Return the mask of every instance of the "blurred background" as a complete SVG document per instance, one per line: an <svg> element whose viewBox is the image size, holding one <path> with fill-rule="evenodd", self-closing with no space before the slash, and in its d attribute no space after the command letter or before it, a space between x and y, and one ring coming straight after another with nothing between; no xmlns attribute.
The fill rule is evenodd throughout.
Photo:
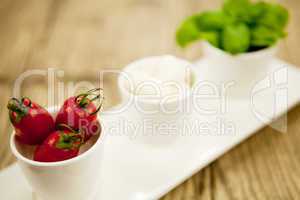
<svg viewBox="0 0 300 200"><path fill-rule="evenodd" d="M96 71L103 69L119 69L134 60L146 56L168 54L173 54L194 61L201 57L200 43L196 44L185 50L178 47L175 42L175 32L177 27L184 18L196 12L208 9L214 9L222 4L222 0L71 0L29 0L25 1L9 0L0 0L0 130L0 170L15 162L8 147L8 140L11 130L6 108L6 103L11 94L14 81L21 73L31 69L45 69L52 67L65 71L61 81L97 81L98 77ZM162 199L180 199L295 199L300 198L300 106L288 113L288 134L281 134L267 127L237 147L197 174ZM293 64L300 66L300 25L300 0L279 0L273 2L278 2L290 9L291 19L288 29L289 36L280 43L280 57ZM47 79L38 76L25 81L22 88L22 93L43 105L47 105ZM120 100L117 92L116 77L112 75L104 77L105 109L118 104Z"/></svg>

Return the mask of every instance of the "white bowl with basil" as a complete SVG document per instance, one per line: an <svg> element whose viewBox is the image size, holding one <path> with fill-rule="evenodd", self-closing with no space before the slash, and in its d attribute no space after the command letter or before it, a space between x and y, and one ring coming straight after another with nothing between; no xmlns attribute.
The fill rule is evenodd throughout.
<svg viewBox="0 0 300 200"><path fill-rule="evenodd" d="M193 15L184 20L176 32L176 40L179 46L185 48L194 43L201 41L203 48L204 58L209 66L201 70L205 79L213 81L223 82L234 81L236 85L236 89L240 92L249 89L259 79L267 75L269 66L276 54L278 46L277 43L287 35L285 30L289 20L289 15L288 10L279 4L267 3L262 1L253 3L248 0L225 0L222 8L212 11L207 11Z"/></svg>

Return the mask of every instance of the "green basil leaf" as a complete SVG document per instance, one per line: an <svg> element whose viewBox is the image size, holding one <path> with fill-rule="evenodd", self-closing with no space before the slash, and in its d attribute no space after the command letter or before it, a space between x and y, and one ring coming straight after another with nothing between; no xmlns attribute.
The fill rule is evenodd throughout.
<svg viewBox="0 0 300 200"><path fill-rule="evenodd" d="M234 24L236 25L231 25L226 27L223 32L221 40L221 43L224 50L232 54L236 54L240 53L247 52L250 46L250 31L247 25L243 24Z"/></svg>
<svg viewBox="0 0 300 200"><path fill-rule="evenodd" d="M266 47L274 45L277 41L279 39L284 36L284 33L282 32L275 31L272 29L268 27L260 25L256 27L251 30L251 46L260 47Z"/></svg>
<svg viewBox="0 0 300 200"><path fill-rule="evenodd" d="M256 25L258 20L262 17L268 8L268 4L264 2L256 2L258 3L251 4L249 8L250 10L249 9L250 21L249 19L248 23L251 27L251 25Z"/></svg>
<svg viewBox="0 0 300 200"><path fill-rule="evenodd" d="M237 21L235 22L247 22L251 21L250 7L251 5L249 0L225 0L223 5L223 9L225 13L232 17Z"/></svg>
<svg viewBox="0 0 300 200"><path fill-rule="evenodd" d="M190 17L181 24L176 33L176 40L178 44L182 47L186 47L189 44L199 39L200 33L198 29L197 24L195 18L197 17L193 16L191 17Z"/></svg>
<svg viewBox="0 0 300 200"><path fill-rule="evenodd" d="M283 7L283 6L275 4L268 4L267 8L265 10L263 15L259 18L257 23L260 25L266 26L275 30L282 31L286 26L288 22L289 18L289 14L288 10Z"/></svg>
<svg viewBox="0 0 300 200"><path fill-rule="evenodd" d="M233 23L233 19L232 17L227 15L222 11L207 11L200 14L195 18L198 26L201 31L217 31L221 30L226 26Z"/></svg>

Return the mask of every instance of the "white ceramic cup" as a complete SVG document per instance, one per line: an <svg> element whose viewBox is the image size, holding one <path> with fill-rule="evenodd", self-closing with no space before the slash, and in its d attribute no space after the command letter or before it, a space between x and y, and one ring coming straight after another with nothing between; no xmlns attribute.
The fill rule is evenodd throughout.
<svg viewBox="0 0 300 200"><path fill-rule="evenodd" d="M256 83L265 78L268 74L270 65L275 57L277 50L277 46L272 47L264 49L257 51L235 55L232 55L213 46L207 42L202 42L203 50L204 57L202 58L206 60L206 65L200 69L201 73L205 79L213 82L217 84L228 83L233 81L233 85L231 89L234 95L241 96L249 95L249 93Z"/></svg>
<svg viewBox="0 0 300 200"><path fill-rule="evenodd" d="M31 160L28 156L25 155L28 150L32 152L34 147L21 145L18 141L16 141L14 133L13 133L10 140L10 146L13 153L17 159L20 166L28 182L32 188L37 200L94 200L99 186L103 146L103 134L100 135L95 142L92 147L82 154L74 158L68 160L57 162L39 162ZM48 111L53 114L55 110L52 108Z"/></svg>
<svg viewBox="0 0 300 200"><path fill-rule="evenodd" d="M122 109L125 109L127 114L129 123L135 123L135 127L140 127L139 132L132 138L147 144L159 146L174 142L178 135L182 131L184 120L188 117L191 107L189 109L192 90L192 86L181 92L178 97L171 100L156 98L147 97L134 94L124 86L129 84L124 82L131 78L126 75L126 71L130 71L137 67L137 63L149 60L152 61L161 59L161 56L156 56L152 57L149 57L138 60L126 66L123 71L125 74L121 73L118 79L118 85L122 99ZM179 59L191 73L194 79L196 79L192 64L182 59ZM126 134L131 137L133 132Z"/></svg>

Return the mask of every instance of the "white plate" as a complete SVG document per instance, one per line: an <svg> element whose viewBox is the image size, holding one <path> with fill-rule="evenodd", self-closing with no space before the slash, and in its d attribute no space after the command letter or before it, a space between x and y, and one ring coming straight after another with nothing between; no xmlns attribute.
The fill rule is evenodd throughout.
<svg viewBox="0 0 300 200"><path fill-rule="evenodd" d="M99 189L99 194L97 199L112 200L126 199L131 200L150 200L157 199L165 194L211 162L273 120L286 112L300 101L299 85L300 75L300 71L291 65L279 60L274 60L272 70L275 74L270 74L270 79L266 79L262 84L274 83L274 81L278 83L262 92L257 95L254 103L257 110L251 108L251 102L247 99L230 99L227 113L222 115L203 116L199 115L193 115L192 119L197 119L201 122L214 122L219 119L234 123L236 132L233 134L217 135L219 134L200 135L194 134L187 136L180 136L174 143L161 147L145 145L133 140L123 134L118 135L107 135L105 143L105 151L103 171L103 175ZM13 165L0 173L1 200L31 200L32 196L31 191L17 166ZM125 112L117 115L104 114L101 118L106 130L112 128L121 117L129 117ZM287 80L282 80L285 76L278 77L275 72L280 68L280 75L287 73ZM274 108L274 99L277 99L275 114L271 116L270 114ZM287 91L288 97L286 102L280 98ZM274 98L277 93L279 98Z"/></svg>

